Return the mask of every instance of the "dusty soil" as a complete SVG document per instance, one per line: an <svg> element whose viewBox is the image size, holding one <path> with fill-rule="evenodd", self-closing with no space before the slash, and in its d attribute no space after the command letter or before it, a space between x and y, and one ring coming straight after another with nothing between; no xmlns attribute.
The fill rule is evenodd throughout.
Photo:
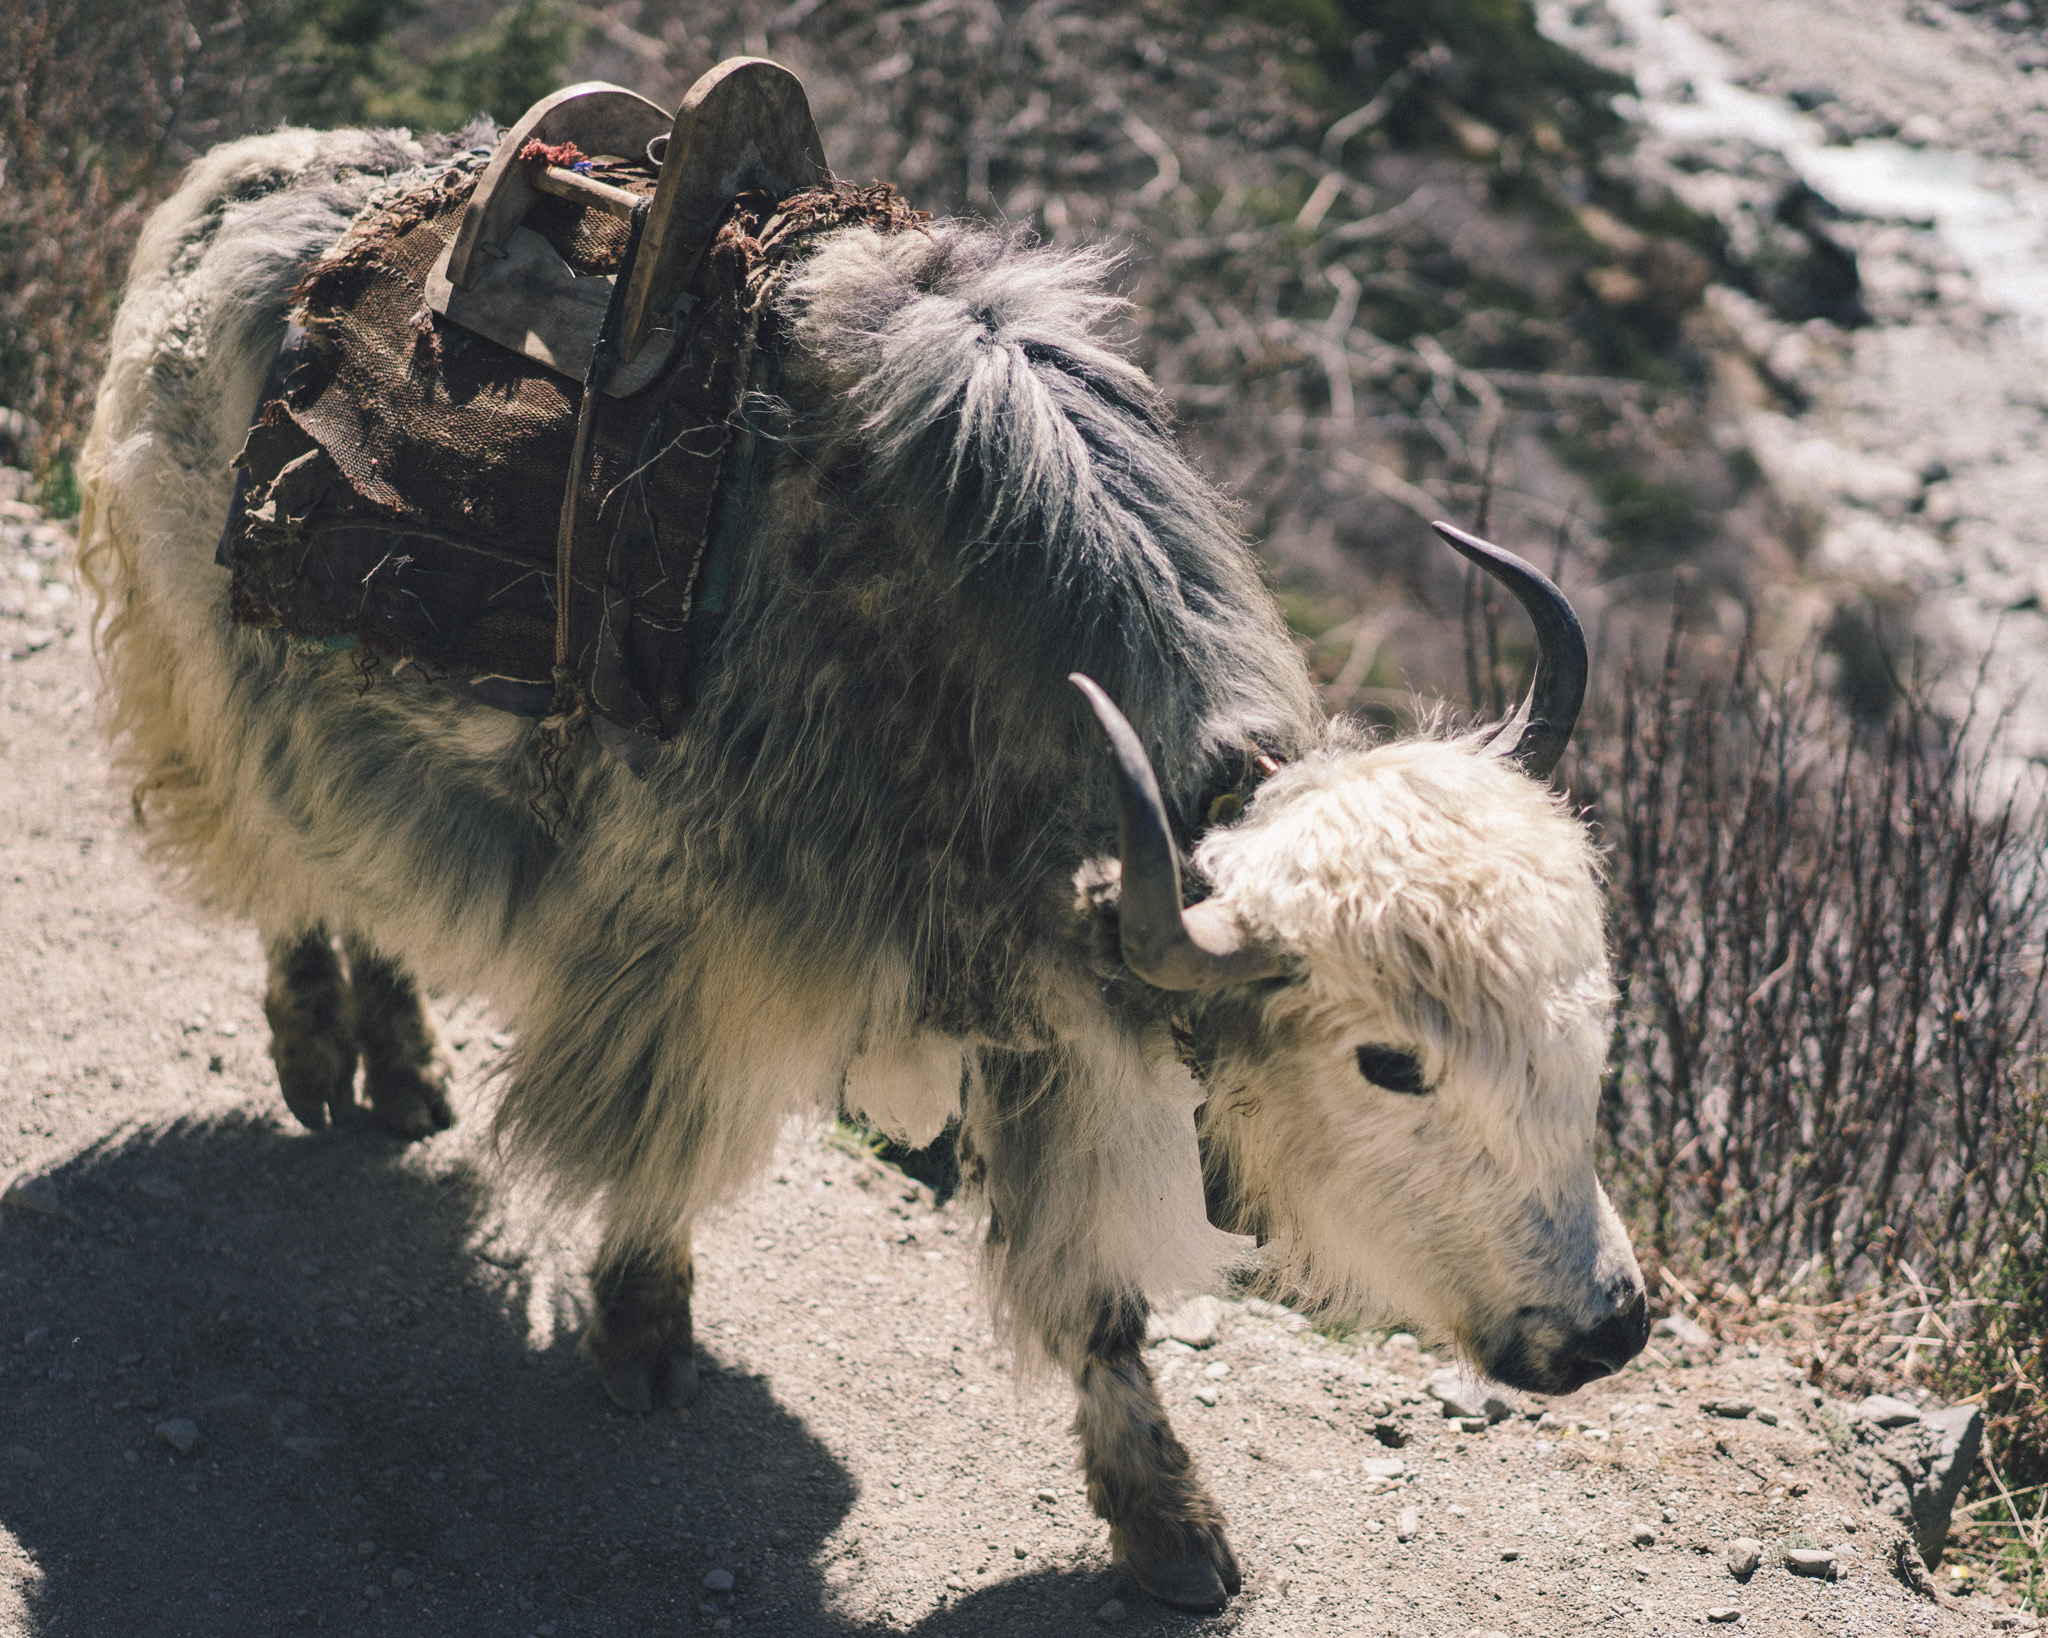
<svg viewBox="0 0 2048 1638"><path fill-rule="evenodd" d="M1989 1612L1910 1590L1895 1525L1868 1509L1839 1443L1841 1407L1814 1407L1777 1357L1649 1355L1612 1382L1464 1433L1420 1389L1436 1363L1404 1342L1331 1342L1282 1309L1227 1301L1211 1347L1161 1340L1152 1353L1178 1424L1229 1510L1250 1584L1226 1615L1202 1623L1155 1607L1112 1567L1074 1471L1064 1387L1018 1383L986 1334L969 1212L820 1133L791 1133L773 1173L700 1241L699 1336L712 1373L693 1412L635 1420L612 1409L577 1354L583 1231L536 1221L494 1185L481 1139L498 1026L469 1000L443 1004L462 1072L457 1130L410 1149L360 1131L309 1135L285 1119L266 1055L255 939L186 910L147 864L97 735L92 661L64 587L65 533L9 503L0 528L0 1173L27 1178L0 1217L0 1634L601 1634L655 1632L1068 1634L1118 1622L1136 1631L1388 1635L1690 1631L1726 1609L1745 1633L1957 1633L1983 1630ZM1785 1550L1835 1547L1839 1579L1794 1578ZM1733 1536L1761 1540L1766 1562L1745 1585L1724 1564ZM1777 1414L1777 1425L1707 1416L1704 1404L1737 1395Z"/></svg>

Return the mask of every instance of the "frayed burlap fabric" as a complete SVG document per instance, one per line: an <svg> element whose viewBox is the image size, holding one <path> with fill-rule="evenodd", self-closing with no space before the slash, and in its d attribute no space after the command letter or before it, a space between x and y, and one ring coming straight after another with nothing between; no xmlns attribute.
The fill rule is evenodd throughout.
<svg viewBox="0 0 2048 1638"><path fill-rule="evenodd" d="M402 189L363 217L300 283L293 320L302 337L287 348L240 458L242 499L224 542L234 619L315 639L355 639L378 656L416 661L430 676L532 686L536 700L552 694L556 635L556 532L582 388L537 363L432 314L423 298L424 279L458 227L475 178L454 168ZM782 200L739 199L697 268L670 365L640 393L598 403L569 560L569 666L582 704L623 728L666 739L687 716L721 608L728 550L748 504L745 394L759 379L760 323L776 278L819 233L855 222L894 232L923 220L888 189L829 184ZM601 212L547 196L527 219L580 277L613 272L626 239L626 224ZM608 174L614 184L646 192L653 178Z"/></svg>

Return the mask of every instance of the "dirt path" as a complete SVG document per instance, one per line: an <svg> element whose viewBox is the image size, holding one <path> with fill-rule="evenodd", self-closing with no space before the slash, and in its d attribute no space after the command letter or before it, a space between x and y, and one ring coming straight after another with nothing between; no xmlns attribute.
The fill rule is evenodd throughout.
<svg viewBox="0 0 2048 1638"><path fill-rule="evenodd" d="M467 1003L448 1014L463 1069L457 1130L410 1150L365 1135L309 1135L285 1123L267 1060L254 938L193 916L145 865L95 732L93 671L62 586L62 534L15 506L0 518L0 665L0 1173L23 1182L0 1215L0 1633L105 1635L774 1633L1073 1634L1106 1622L1145 1632L1399 1635L1689 1632L1725 1608L1748 1633L1945 1633L1983 1630L1983 1615L1912 1594L1896 1574L1898 1528L1865 1506L1832 1427L1780 1360L1734 1356L1687 1365L1656 1357L1575 1399L1462 1433L1421 1388L1435 1364L1411 1348L1328 1343L1284 1310L1225 1302L1209 1347L1161 1341L1152 1354L1178 1425L1223 1497L1251 1583L1229 1614L1205 1624L1154 1607L1111 1567L1073 1468L1065 1389L1017 1388L987 1335L974 1284L974 1224L897 1173L813 1135L791 1134L775 1173L701 1241L700 1342L715 1370L694 1413L635 1421L611 1409L575 1352L583 1240L536 1224L494 1189L479 1151L483 1079L503 1037ZM1784 1550L1834 1547L1839 1580L1792 1577ZM1745 1586L1724 1564L1733 1536L1761 1540L1766 1563ZM1710 1419L1705 1401L1741 1396L1777 1421Z"/></svg>

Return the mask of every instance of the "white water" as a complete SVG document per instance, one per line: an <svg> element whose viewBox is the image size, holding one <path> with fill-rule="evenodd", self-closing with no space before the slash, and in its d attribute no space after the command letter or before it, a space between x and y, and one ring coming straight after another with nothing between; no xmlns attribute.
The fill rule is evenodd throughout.
<svg viewBox="0 0 2048 1638"><path fill-rule="evenodd" d="M1606 11L1625 34L1640 97L1634 108L1623 98L1622 111L1677 139L1698 141L1737 137L1778 152L1817 193L1853 215L1926 223L1973 277L1987 302L2011 314L2037 343L2048 347L2048 189L2020 176L2000 174L1977 156L1878 139L1830 146L1820 125L1783 101L1738 86L1727 54L1680 18L1667 15L1660 0L1606 0ZM1585 43L1567 5L1551 0L1539 8L1545 32L1577 48Z"/></svg>

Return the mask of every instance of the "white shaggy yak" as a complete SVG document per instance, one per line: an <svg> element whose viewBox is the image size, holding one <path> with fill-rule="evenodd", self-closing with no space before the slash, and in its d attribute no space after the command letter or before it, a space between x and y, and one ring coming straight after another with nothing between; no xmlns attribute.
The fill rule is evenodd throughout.
<svg viewBox="0 0 2048 1638"><path fill-rule="evenodd" d="M1546 781L1584 682L1575 622L1553 607L1531 716L1496 744L1432 738L1377 746L1319 716L1305 671L1221 502L1177 453L1148 380L1100 340L1102 259L1035 250L969 225L826 236L782 285L754 379L767 459L702 703L640 781L584 738L568 759L569 823L552 837L532 813L537 730L525 719L229 621L226 573L213 565L239 449L299 278L388 176L445 160L398 133L290 131L227 145L199 161L141 238L85 463L84 574L102 599L104 659L123 756L159 852L212 904L254 919L270 943L273 1050L285 1098L309 1125L354 1110L357 1061L371 1116L409 1136L448 1124L443 1070L414 982L486 993L519 1034L495 1129L510 1161L607 1224L587 1345L613 1398L633 1410L692 1395L689 1225L760 1172L790 1115L846 1107L915 1142L957 1117L964 1178L985 1204L991 1300L1016 1346L1072 1377L1087 1493L1136 1581L1170 1605L1216 1609L1240 1583L1220 1512L1169 1425L1141 1354L1150 1300L1201 1287L1256 1253L1270 1288L1410 1324L1521 1387L1562 1392L1622 1365L1647 1333L1641 1276L1593 1168L1594 1121L1611 1001L1593 848ZM1282 764L1236 818L1224 803L1255 753ZM1190 865L1207 896L1183 915L1179 872ZM1541 586L1495 562L1540 617Z"/></svg>

